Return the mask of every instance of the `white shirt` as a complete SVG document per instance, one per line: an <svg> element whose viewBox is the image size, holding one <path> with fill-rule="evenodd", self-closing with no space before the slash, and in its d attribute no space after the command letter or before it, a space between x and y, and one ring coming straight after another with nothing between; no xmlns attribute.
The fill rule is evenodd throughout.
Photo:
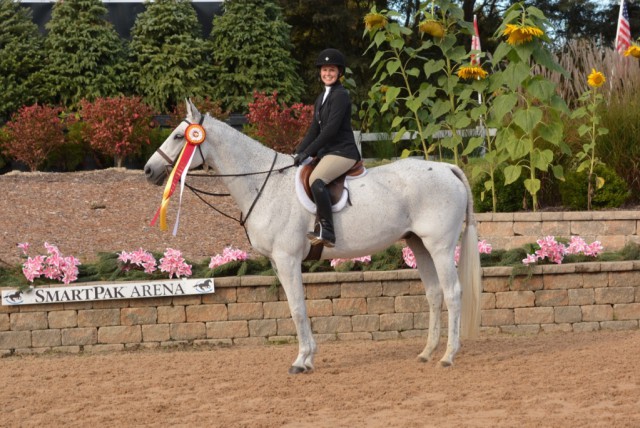
<svg viewBox="0 0 640 428"><path fill-rule="evenodd" d="M322 104L324 104L324 102L326 99L331 89L331 86L325 86L325 92L323 97Z"/></svg>

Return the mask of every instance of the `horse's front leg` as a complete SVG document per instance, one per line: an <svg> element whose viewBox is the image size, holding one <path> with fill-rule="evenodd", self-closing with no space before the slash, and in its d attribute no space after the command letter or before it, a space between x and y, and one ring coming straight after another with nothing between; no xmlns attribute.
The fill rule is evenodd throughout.
<svg viewBox="0 0 640 428"><path fill-rule="evenodd" d="M314 368L313 362L315 354L317 350L317 346L312 334L310 319L307 316L301 270L301 260L287 254L279 257L275 256L271 258L277 273L280 281L285 291L291 315L296 328L299 346L299 353L289 370L289 374L298 374L312 371Z"/></svg>

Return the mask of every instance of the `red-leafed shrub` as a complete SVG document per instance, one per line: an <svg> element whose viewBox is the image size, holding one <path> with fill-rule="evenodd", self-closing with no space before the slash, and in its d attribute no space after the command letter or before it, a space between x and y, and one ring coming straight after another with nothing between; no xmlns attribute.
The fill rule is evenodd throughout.
<svg viewBox="0 0 640 428"><path fill-rule="evenodd" d="M24 106L11 116L11 120L5 124L2 141L3 151L9 156L27 165L31 171L35 171L45 160L51 151L64 144L63 122L60 118L62 108L36 104L31 106Z"/></svg>
<svg viewBox="0 0 640 428"><path fill-rule="evenodd" d="M271 96L258 92L254 92L254 101L249 104L249 111L248 118L249 126L245 128L245 132L268 146L280 152L291 153L303 138L310 124L313 114L313 106L300 103L293 104L290 108L285 103L280 104L277 100L277 90Z"/></svg>
<svg viewBox="0 0 640 428"><path fill-rule="evenodd" d="M229 112L223 110L219 101L215 101L208 97L203 98L198 97L190 99L197 107L200 112L205 113L209 113L211 116L223 121L227 120L229 116ZM179 102L176 106L170 116L170 120L169 127L177 127L181 121L186 117L186 102Z"/></svg>
<svg viewBox="0 0 640 428"><path fill-rule="evenodd" d="M150 107L143 103L140 97L120 97L97 98L94 102L90 102L85 99L80 102L80 115L85 124L83 128L83 136L90 144L93 149L108 156L114 156L116 167L121 167L124 159L131 155L139 153L144 145L150 143L149 134L154 113Z"/></svg>

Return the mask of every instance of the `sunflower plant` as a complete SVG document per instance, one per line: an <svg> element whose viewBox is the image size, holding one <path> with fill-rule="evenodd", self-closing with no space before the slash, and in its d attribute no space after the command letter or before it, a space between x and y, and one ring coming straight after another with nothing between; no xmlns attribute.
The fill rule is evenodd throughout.
<svg viewBox="0 0 640 428"><path fill-rule="evenodd" d="M397 12L384 10L379 12L374 8L365 18L365 35L372 41L367 49L376 51L372 65L375 82L359 114L364 123L370 124L383 115L390 115L390 129L395 132L394 143L399 141L408 131L414 140L413 147L402 152L403 157L419 153L426 157L438 148L441 160L443 156L443 148L453 152L454 161L458 164L461 156L470 153L482 144L482 139L477 137L470 139L465 147L459 131L472 125L485 112L485 107L477 103L473 93L484 89L487 72L479 65L471 65L466 48L456 42L460 34L471 35L472 25L464 21L462 9L450 0L433 0L419 6L416 28L408 28L398 23L400 16ZM431 138L439 131L444 131L446 136L434 144Z"/></svg>
<svg viewBox="0 0 640 428"><path fill-rule="evenodd" d="M577 172L587 171L588 188L587 189L587 207L590 211L592 207L592 199L596 190L602 188L605 183L605 179L594 174L596 166L604 164L596 155L596 144L598 137L608 134L608 129L600 126L600 118L599 113L604 97L598 89L605 83L606 79L602 72L593 69L586 80L590 88L582 94L578 101L582 106L572 112L571 119L586 121L578 129L578 134L582 137L586 137L589 142L582 145L582 151L576 152L576 159L578 163Z"/></svg>
<svg viewBox="0 0 640 428"><path fill-rule="evenodd" d="M559 152L570 155L570 148L563 141L564 130L561 116L569 113L566 103L556 92L556 84L542 75L545 68L566 75L566 71L555 62L548 47L548 40L544 29L547 25L547 20L542 11L534 7L525 7L522 1L511 6L505 13L504 21L495 34L495 38L503 38L493 54L494 67L500 70L495 72L490 85L490 90L497 94L492 102L500 107L493 110L493 114L488 121L491 126L498 129L495 141L495 150L506 155L507 165L504 169L505 185L512 183L525 174L524 186L533 199L533 212L538 207L537 195L541 188L540 173L551 171L557 179L564 180L562 165L554 163L555 153Z"/></svg>

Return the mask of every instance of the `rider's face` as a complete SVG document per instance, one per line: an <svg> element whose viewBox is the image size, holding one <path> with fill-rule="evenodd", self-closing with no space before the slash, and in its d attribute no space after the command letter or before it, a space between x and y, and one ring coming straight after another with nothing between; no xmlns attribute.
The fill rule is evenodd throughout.
<svg viewBox="0 0 640 428"><path fill-rule="evenodd" d="M323 65L320 70L320 76L323 83L327 86L334 84L337 80L339 76L339 70L337 66L333 65Z"/></svg>

